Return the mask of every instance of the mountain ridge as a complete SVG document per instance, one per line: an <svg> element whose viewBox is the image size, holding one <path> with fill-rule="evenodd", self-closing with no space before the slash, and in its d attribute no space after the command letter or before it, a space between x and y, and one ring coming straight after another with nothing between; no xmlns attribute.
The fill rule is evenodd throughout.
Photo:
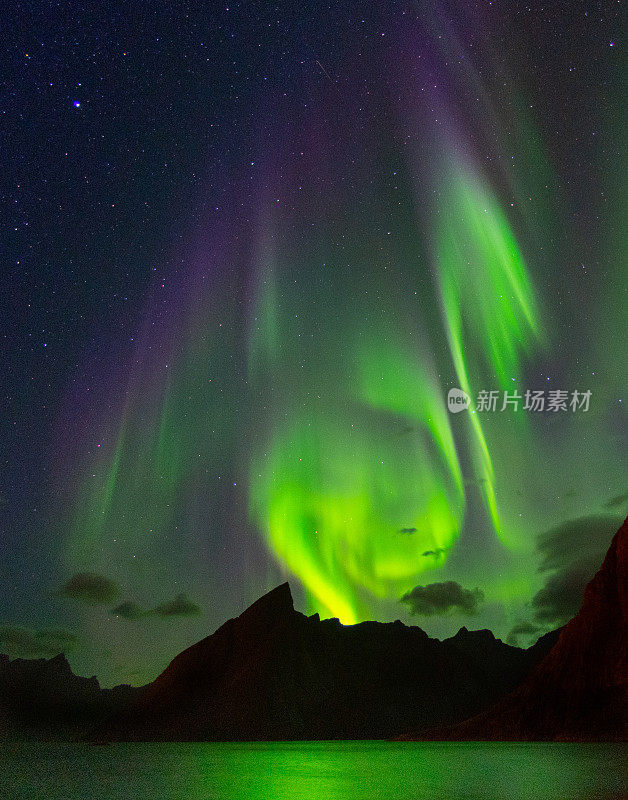
<svg viewBox="0 0 628 800"><path fill-rule="evenodd" d="M430 638L421 628L395 623L366 622L343 627L337 619L320 620L317 614L308 617L295 610L289 586L286 582L257 600L238 617L225 622L216 632L181 652L129 707L104 724L94 734L95 741L158 740L204 740L386 738L397 735L410 720L433 721L462 719L514 687L548 648L523 650L504 643L488 631L462 632L444 641ZM491 640L491 663L483 659L488 635Z"/></svg>
<svg viewBox="0 0 628 800"><path fill-rule="evenodd" d="M11 659L6 655L0 654L0 739L13 737L53 739L62 738L72 738L129 704L140 690L127 684L122 684L109 689L102 689L96 677L83 677L74 674L65 656L61 653L49 659Z"/></svg>

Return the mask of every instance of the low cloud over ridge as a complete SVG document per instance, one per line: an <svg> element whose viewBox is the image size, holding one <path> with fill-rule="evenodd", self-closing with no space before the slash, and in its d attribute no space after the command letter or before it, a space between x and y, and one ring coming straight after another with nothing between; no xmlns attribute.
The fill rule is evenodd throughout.
<svg viewBox="0 0 628 800"><path fill-rule="evenodd" d="M463 588L460 584L454 581L441 582L416 587L402 597L400 601L408 606L411 614L419 616L426 616L443 615L454 612L471 616L476 614L484 598L483 592L477 588L471 590Z"/></svg>

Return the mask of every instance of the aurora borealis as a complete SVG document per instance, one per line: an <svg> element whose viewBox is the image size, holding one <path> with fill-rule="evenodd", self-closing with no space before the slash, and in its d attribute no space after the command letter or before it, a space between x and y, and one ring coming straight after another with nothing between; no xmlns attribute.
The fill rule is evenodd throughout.
<svg viewBox="0 0 628 800"><path fill-rule="evenodd" d="M479 5L434 0L360 11L351 4L234 5L219 11L156 12L145 26L85 10L87 33L65 32L61 18L24 31L9 72L21 102L11 109L6 199L12 218L6 227L11 343L3 460L4 571L9 600L1 623L25 630L68 629L80 644L69 656L78 671L96 671L106 683L150 679L180 649L205 635L283 578L289 579L301 610L351 622L401 619L444 637L464 624L490 628L505 639L516 628L532 636L561 623L559 616L542 618L533 600L559 562L546 563L539 542L552 530L564 531L560 569L570 570L568 536L580 541L579 519L592 518L601 554L625 507L625 199L620 22L615 3L550 10L490 2ZM400 600L415 587L447 582L481 593L482 605L471 619L454 611L418 619ZM528 390L592 391L589 411L500 410L502 394ZM105 575L117 602L90 603L54 594L73 574ZM497 411L449 413L446 396L455 387L476 399L480 390L499 390ZM77 42L63 67L58 62L73 35ZM140 614L138 609L175 609L171 614ZM128 615L110 613L118 602Z"/></svg>

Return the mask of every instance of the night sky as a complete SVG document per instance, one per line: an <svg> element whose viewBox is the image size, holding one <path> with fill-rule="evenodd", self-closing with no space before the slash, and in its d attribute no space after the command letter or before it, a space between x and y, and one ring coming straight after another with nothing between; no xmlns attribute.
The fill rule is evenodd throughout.
<svg viewBox="0 0 628 800"><path fill-rule="evenodd" d="M75 672L97 675L104 684L149 681L177 654L281 581L289 578L298 609L352 623L367 619L418 624L432 635L450 636L463 624L524 645L570 618L628 507L626 414L626 80L620 3L432 0L400 3L11 3L3 14L1 88L2 413L0 435L0 652L31 658L66 651ZM471 396L470 408L454 414L447 408L452 387ZM545 408L525 408L526 392L542 392ZM484 410L477 396L495 390L496 410Z"/></svg>

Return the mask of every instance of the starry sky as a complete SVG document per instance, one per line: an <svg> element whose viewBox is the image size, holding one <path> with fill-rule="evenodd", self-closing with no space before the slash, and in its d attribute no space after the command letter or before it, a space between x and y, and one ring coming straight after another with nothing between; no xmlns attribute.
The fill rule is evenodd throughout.
<svg viewBox="0 0 628 800"><path fill-rule="evenodd" d="M148 682L177 654L284 579L290 580L297 608L351 624L368 619L419 624L432 635L451 636L460 626L489 627L504 640L524 646L569 619L627 509L625 179L625 24L619 2L524 3L513 0L429 0L385 3L11 3L1 29L2 387L0 510L0 651L15 657L49 657L63 650L78 674L97 674L104 685ZM469 408L448 410L451 388L469 395Z"/></svg>

